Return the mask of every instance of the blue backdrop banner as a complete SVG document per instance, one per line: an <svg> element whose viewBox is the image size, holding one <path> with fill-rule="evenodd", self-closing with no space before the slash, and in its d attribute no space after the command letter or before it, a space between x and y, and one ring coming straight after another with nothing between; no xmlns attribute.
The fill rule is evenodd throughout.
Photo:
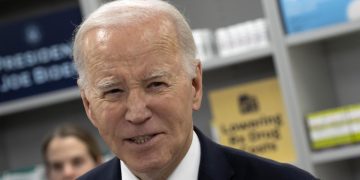
<svg viewBox="0 0 360 180"><path fill-rule="evenodd" d="M0 104L9 101L17 99L41 94L75 86L76 84L77 73L72 62L72 47L71 38L76 26L80 24L82 19L81 13L79 7L72 7L45 14L28 18L10 22L0 23Z"/></svg>

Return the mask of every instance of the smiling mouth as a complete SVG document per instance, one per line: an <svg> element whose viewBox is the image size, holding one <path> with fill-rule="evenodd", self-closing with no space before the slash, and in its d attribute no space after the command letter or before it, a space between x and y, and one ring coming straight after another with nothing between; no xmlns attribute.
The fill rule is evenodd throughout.
<svg viewBox="0 0 360 180"><path fill-rule="evenodd" d="M151 134L153 135L147 135L139 136L128 139L129 140L134 143L137 144L143 144L151 140L156 134Z"/></svg>

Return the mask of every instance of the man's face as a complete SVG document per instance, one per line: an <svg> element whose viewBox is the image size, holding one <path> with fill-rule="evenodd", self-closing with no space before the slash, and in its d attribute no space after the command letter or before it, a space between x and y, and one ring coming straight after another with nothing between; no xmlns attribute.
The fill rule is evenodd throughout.
<svg viewBox="0 0 360 180"><path fill-rule="evenodd" d="M171 172L181 160L186 153L191 143L193 126L192 121L192 111L199 109L202 95L201 78L201 65L196 66L198 72L195 78L191 78L184 70L180 53L177 46L175 35L172 31L159 28L157 23L150 23L140 27L134 28L130 27L126 30L106 29L98 29L90 31L87 35L85 50L88 54L85 69L87 75L88 85L81 93L86 111L93 124L97 127L101 135L112 150L135 174L149 174L154 173L167 174Z"/></svg>
<svg viewBox="0 0 360 180"><path fill-rule="evenodd" d="M73 180L83 174L90 170L96 166L96 162L94 160L90 155L88 150L85 144L77 138L70 136L68 137L55 137L49 144L48 149L46 154L48 167L47 168L48 178L51 180Z"/></svg>

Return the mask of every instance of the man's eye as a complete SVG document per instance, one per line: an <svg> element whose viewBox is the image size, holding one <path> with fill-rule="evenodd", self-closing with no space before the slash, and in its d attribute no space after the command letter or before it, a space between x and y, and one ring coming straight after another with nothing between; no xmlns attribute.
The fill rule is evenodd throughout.
<svg viewBox="0 0 360 180"><path fill-rule="evenodd" d="M113 89L106 91L105 94L111 94L120 93L124 91L120 89L119 89Z"/></svg>
<svg viewBox="0 0 360 180"><path fill-rule="evenodd" d="M109 99L116 99L120 97L124 91L124 90L118 88L114 88L104 92L103 94L103 98L111 100Z"/></svg>
<svg viewBox="0 0 360 180"><path fill-rule="evenodd" d="M168 85L166 83L162 82L151 82L148 86L148 88L156 88L165 87Z"/></svg>

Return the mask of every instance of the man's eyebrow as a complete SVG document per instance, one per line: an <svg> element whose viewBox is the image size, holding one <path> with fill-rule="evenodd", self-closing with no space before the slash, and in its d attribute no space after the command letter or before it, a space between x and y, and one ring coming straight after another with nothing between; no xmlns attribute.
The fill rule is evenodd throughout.
<svg viewBox="0 0 360 180"><path fill-rule="evenodd" d="M107 89L112 87L115 86L120 83L120 81L115 79L114 77L106 77L108 78L104 78L99 81L96 83L96 87L99 89Z"/></svg>
<svg viewBox="0 0 360 180"><path fill-rule="evenodd" d="M146 75L144 79L146 80L150 80L163 77L170 77L171 75L170 73L164 70L159 70L161 71L155 71L150 73Z"/></svg>

